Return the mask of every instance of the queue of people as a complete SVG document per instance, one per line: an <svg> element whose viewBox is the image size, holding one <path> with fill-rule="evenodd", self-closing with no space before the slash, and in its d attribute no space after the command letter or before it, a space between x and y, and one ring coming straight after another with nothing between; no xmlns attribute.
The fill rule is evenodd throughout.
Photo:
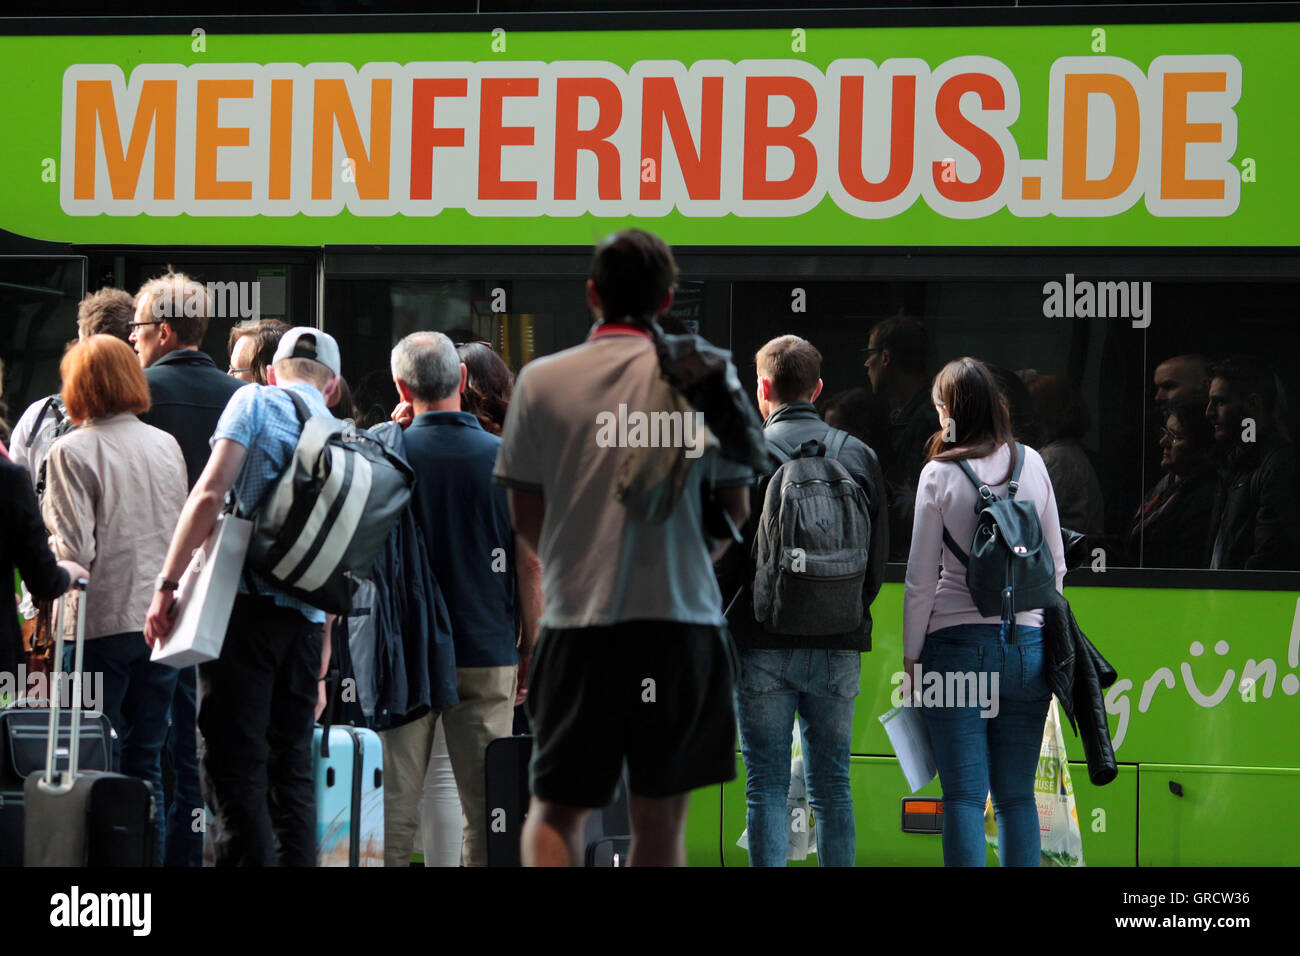
<svg viewBox="0 0 1300 956"><path fill-rule="evenodd" d="M415 332L394 345L388 372L399 399L387 429L416 477L408 522L439 593L455 654L426 654L428 681L392 690L394 719L383 726L386 865L403 866L420 850L429 864L486 864L485 747L510 733L522 703L535 737L522 859L535 866L578 862L585 816L608 803L627 767L633 865L681 865L688 792L734 777L737 733L745 763L750 860L760 866L785 864L791 734L798 720L821 865L853 865L857 843L848 770L862 653L872 650L872 608L890 558L907 559L901 663L907 689L919 673L972 670L998 678L994 716L984 720L969 701L924 708L945 797L944 861L955 866L982 864L984 796L991 791L1006 864L1036 865L1039 846L1032 787L1047 703L1041 606L987 615L967 586L963 543L974 535L979 496L1015 494L1041 525L1058 593L1065 573L1061 526L1098 534L1104 515L1098 476L1081 441L1091 426L1077 387L1065 378L959 358L928 377L925 326L900 316L872 328L864 360L870 387L840 392L822 405L821 352L803 337L779 335L756 353L762 470L718 427L698 446L649 454L595 440L602 417L625 407L667 415L656 320L670 311L677 272L671 251L657 236L630 228L600 243L592 260L586 295L595 323L586 343L531 362L517 378L487 342L456 344L439 332ZM157 817L157 862L196 867L203 851L195 816L213 812L212 852L218 865L315 865L315 819L310 738L325 705L335 619L251 569L242 575L220 658L184 672L149 662L150 649L173 629L177 581L229 501L248 518L292 459L302 426L294 397L314 416L357 417L337 342L324 331L263 320L231 329L225 373L200 349L213 309L203 285L172 271L130 294L102 289L81 303L78 341L63 358L61 393L36 401L20 416L0 478L5 484L1 565L17 567L34 599L50 601L78 577L88 578L86 668L105 673L105 712L118 732L113 766L161 786L164 751L174 774L173 804ZM1157 367L1163 476L1139 505L1123 544L1168 567L1196 552L1207 568L1296 567L1295 462L1276 378L1257 360L1180 356ZM659 483L653 517L639 511L630 489ZM0 664L17 658L15 635L0 630ZM170 314L165 302L201 302L196 314ZM429 642L431 634L402 633L397 641Z"/></svg>

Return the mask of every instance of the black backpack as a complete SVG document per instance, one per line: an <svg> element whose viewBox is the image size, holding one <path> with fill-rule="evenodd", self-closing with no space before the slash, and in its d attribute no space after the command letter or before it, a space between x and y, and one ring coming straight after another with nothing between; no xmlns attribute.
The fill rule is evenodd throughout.
<svg viewBox="0 0 1300 956"><path fill-rule="evenodd" d="M799 636L827 636L855 632L864 620L862 593L870 555L871 525L867 495L837 457L849 435L831 427L821 441L807 441L795 450L768 439L773 456L781 463L767 484L762 513L755 541L755 572L753 598L755 619L771 633Z"/></svg>
<svg viewBox="0 0 1300 956"><path fill-rule="evenodd" d="M1016 462L1005 499L994 495L989 486L981 481L964 460L955 462L977 489L980 497L974 507L979 521L968 553L962 550L944 526L943 538L948 547L967 568L966 584L980 614L986 617L999 616L1010 623L1013 640L1016 613L1051 606L1057 599L1054 559L1045 540L1038 511L1033 503L1015 500L1025 456L1023 445L1015 443Z"/></svg>

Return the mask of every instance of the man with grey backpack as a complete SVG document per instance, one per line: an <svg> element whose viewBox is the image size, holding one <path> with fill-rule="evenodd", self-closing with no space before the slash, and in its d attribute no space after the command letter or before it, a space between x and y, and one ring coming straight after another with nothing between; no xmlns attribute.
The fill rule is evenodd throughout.
<svg viewBox="0 0 1300 956"><path fill-rule="evenodd" d="M760 486L745 540L750 556L731 574L720 564L724 594L735 594L727 619L741 653L741 673L735 693L745 770L750 861L753 866L784 866L792 827L810 822L791 819L786 805L790 784L792 732L797 711L820 866L852 866L855 861L856 835L849 781L850 740L863 651L870 650L871 604L881 587L888 553L888 520L884 478L875 453L861 441L824 423L813 405L822 390L820 352L804 339L789 334L769 341L757 354L757 401L775 471Z"/></svg>

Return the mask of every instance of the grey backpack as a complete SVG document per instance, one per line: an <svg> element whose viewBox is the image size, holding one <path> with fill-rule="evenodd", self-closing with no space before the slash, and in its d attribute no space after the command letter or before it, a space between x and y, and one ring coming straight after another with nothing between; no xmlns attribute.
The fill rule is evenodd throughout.
<svg viewBox="0 0 1300 956"><path fill-rule="evenodd" d="M871 525L866 494L837 457L849 435L831 427L822 441L807 441L795 450L768 438L769 447L780 465L768 481L755 543L755 576L753 594L755 619L771 633L796 636L827 636L855 632L863 622L862 592L869 561Z"/></svg>

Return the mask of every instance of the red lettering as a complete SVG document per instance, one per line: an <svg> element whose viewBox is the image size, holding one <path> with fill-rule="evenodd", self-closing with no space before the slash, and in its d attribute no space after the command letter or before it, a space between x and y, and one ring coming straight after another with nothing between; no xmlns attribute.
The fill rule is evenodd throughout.
<svg viewBox="0 0 1300 956"><path fill-rule="evenodd" d="M657 173L651 182L641 181L640 198L644 200L661 199L661 182L663 129L666 122L682 174L688 197L700 200L717 200L721 198L723 77L706 77L702 79L701 140L698 151L690 131L675 80L670 77L648 77L643 80L642 105L641 160L652 159Z"/></svg>
<svg viewBox="0 0 1300 956"><path fill-rule="evenodd" d="M863 161L864 77L845 76L841 78L841 102L839 148L839 179L850 196L863 202L882 202L899 197L912 179L915 131L916 77L908 75L893 76L890 140L890 161L886 178L877 184L867 180L862 171Z"/></svg>
<svg viewBox="0 0 1300 956"><path fill-rule="evenodd" d="M804 135L815 121L817 110L816 93L809 81L796 77L746 77L742 198L746 200L790 200L806 195L814 186L817 174L817 159L815 147ZM768 178L767 157L769 148L776 146L789 148L794 156L794 168L788 179L772 181ZM795 114L790 124L782 127L768 126L768 109L770 98L778 95L787 97L794 103Z"/></svg>
<svg viewBox="0 0 1300 956"><path fill-rule="evenodd" d="M597 196L604 201L620 199L620 158L617 147L607 139L617 130L622 118L621 94L616 84L607 78L587 77L583 78L560 78L557 82L555 145L555 198L559 200L576 199L577 157L578 151L588 151L596 155L598 168ZM579 129L579 105L583 97L595 98L599 107L595 126L588 130Z"/></svg>
<svg viewBox="0 0 1300 956"><path fill-rule="evenodd" d="M978 201L992 196L1001 184L1004 172L1004 157L1000 146L990 134L965 118L960 111L960 99L966 92L977 92L984 108L996 110L1005 108L1004 90L994 77L980 73L967 73L954 76L942 85L936 98L936 116L939 126L946 135L974 155L981 166L978 178L968 183L959 180L943 181L944 161L934 161L932 171L934 182L939 193L950 200L965 202Z"/></svg>
<svg viewBox="0 0 1300 956"><path fill-rule="evenodd" d="M410 199L415 200L428 200L432 198L433 150L437 147L463 147L465 140L464 130L459 128L440 128L434 125L435 101L440 96L467 96L469 82L464 78L420 78L413 81L410 174Z"/></svg>
<svg viewBox="0 0 1300 956"><path fill-rule="evenodd" d="M539 80L533 77L522 78L484 78L481 85L478 184L478 198L482 200L536 200L538 184L534 181L506 181L501 179L502 148L509 145L532 145L534 141L534 127L503 127L503 101L506 96L538 96Z"/></svg>

